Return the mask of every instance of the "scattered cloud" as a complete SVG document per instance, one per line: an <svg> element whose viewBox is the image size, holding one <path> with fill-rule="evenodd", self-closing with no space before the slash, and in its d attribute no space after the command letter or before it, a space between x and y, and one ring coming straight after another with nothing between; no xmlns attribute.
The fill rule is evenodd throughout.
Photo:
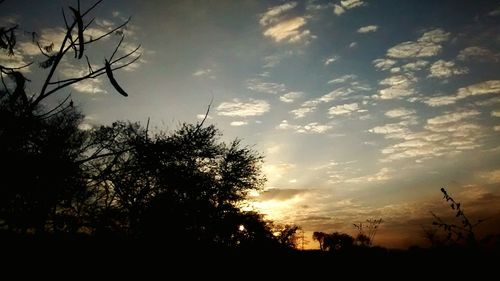
<svg viewBox="0 0 500 281"><path fill-rule="evenodd" d="M453 104L459 99L455 96L437 96L435 97L431 97L423 100L423 102L432 107L435 107Z"/></svg>
<svg viewBox="0 0 500 281"><path fill-rule="evenodd" d="M349 75L344 75L338 78L333 79L327 82L329 84L345 83L347 81L357 79L357 76L353 74L347 74Z"/></svg>
<svg viewBox="0 0 500 281"><path fill-rule="evenodd" d="M360 0L343 0L338 3L334 5L334 14L338 16L344 13L348 10L366 5L366 4L364 1Z"/></svg>
<svg viewBox="0 0 500 281"><path fill-rule="evenodd" d="M474 116L478 115L481 113L479 111L475 110L462 110L464 111L455 112L442 115L433 118L427 119L427 123L431 125L438 125L455 122Z"/></svg>
<svg viewBox="0 0 500 281"><path fill-rule="evenodd" d="M260 116L269 111L270 109L270 105L267 101L263 100L257 100L251 99L246 102L241 101L238 99L233 99L232 102L224 102L219 105L216 110L218 115L224 116L237 117L241 117Z"/></svg>
<svg viewBox="0 0 500 281"><path fill-rule="evenodd" d="M320 134L325 133L331 129L333 129L331 125L324 124L320 124L316 122L314 122L304 125L295 125L291 124L286 120L282 120L282 122L275 128L282 130L292 130L296 132L296 133L313 134Z"/></svg>
<svg viewBox="0 0 500 281"><path fill-rule="evenodd" d="M491 112L491 116L494 117L500 117L500 110L495 110Z"/></svg>
<svg viewBox="0 0 500 281"><path fill-rule="evenodd" d="M236 126L235 127L247 125L249 123L246 121L233 121L229 124L232 126Z"/></svg>
<svg viewBox="0 0 500 281"><path fill-rule="evenodd" d="M413 87L417 79L415 76L410 73L405 73L407 74L394 75L386 78L379 82L379 84L385 86L389 87L379 90L379 94L377 97L381 99L396 99L413 95L415 91Z"/></svg>
<svg viewBox="0 0 500 281"><path fill-rule="evenodd" d="M352 178L345 180L346 183L360 183L371 182L386 181L392 178L393 177L392 172L393 172L391 169L387 168L381 168L377 173L366 175L365 176Z"/></svg>
<svg viewBox="0 0 500 281"><path fill-rule="evenodd" d="M212 71L212 69L208 68L204 69L199 69L195 71L192 75L195 76L204 76L209 75Z"/></svg>
<svg viewBox="0 0 500 281"><path fill-rule="evenodd" d="M324 65L326 66L331 64L335 62L339 59L339 56L334 56L336 55L332 56L328 58L327 57L324 61Z"/></svg>
<svg viewBox="0 0 500 281"><path fill-rule="evenodd" d="M261 15L259 22L262 26L266 26L268 25L277 23L280 19L280 15L281 16L286 12L296 7L297 6L297 2L289 2L287 3L269 8L265 13Z"/></svg>
<svg viewBox="0 0 500 281"><path fill-rule="evenodd" d="M372 62L377 69L380 70L387 70L393 67L397 62L397 61L391 59L383 58L378 58L380 59L376 59Z"/></svg>
<svg viewBox="0 0 500 281"><path fill-rule="evenodd" d="M297 99L303 96L305 94L302 92L289 92L285 94L279 97L282 102L288 103L292 103Z"/></svg>
<svg viewBox="0 0 500 281"><path fill-rule="evenodd" d="M364 26L359 28L357 31L359 33L363 33L376 32L378 30L378 26L376 25L367 25L369 26Z"/></svg>
<svg viewBox="0 0 500 281"><path fill-rule="evenodd" d="M397 108L395 109L390 110L386 112L385 111L385 116L392 118L407 118L410 116L414 115L416 112L416 111L412 109L402 108Z"/></svg>
<svg viewBox="0 0 500 281"><path fill-rule="evenodd" d="M305 117L308 113L314 112L316 109L316 107L302 107L289 111L294 115L294 119L297 119Z"/></svg>
<svg viewBox="0 0 500 281"><path fill-rule="evenodd" d="M454 62L450 61L439 60L432 64L430 68L430 73L427 77L444 78L448 78L455 75L460 75L468 73L468 68L466 67L462 67L456 66Z"/></svg>
<svg viewBox="0 0 500 281"><path fill-rule="evenodd" d="M286 91L286 87L285 85L281 83L267 82L263 82L262 80L258 79L250 79L248 80L247 81L247 88L255 92L271 94L278 94L282 93Z"/></svg>
<svg viewBox="0 0 500 281"><path fill-rule="evenodd" d="M259 200L262 201L275 200L279 201L283 201L288 200L298 195L309 192L309 190L305 189L284 189L274 188L270 188L259 194Z"/></svg>
<svg viewBox="0 0 500 281"><path fill-rule="evenodd" d="M305 17L295 17L290 19L284 20L268 28L263 32L264 36L272 38L276 42L288 41L289 43L304 42L308 43L312 39L316 37L311 34L310 30L302 28L306 25L307 21Z"/></svg>
<svg viewBox="0 0 500 281"><path fill-rule="evenodd" d="M492 51L486 48L478 46L472 46L464 49L460 51L457 57L458 60L465 61L470 61L489 62L493 61L496 62L500 61L500 54L496 54Z"/></svg>
<svg viewBox="0 0 500 281"><path fill-rule="evenodd" d="M459 89L457 93L457 98L461 99L464 98L471 96L481 95L488 94L500 93L500 80L488 80L490 81L485 81L475 84L462 88Z"/></svg>
<svg viewBox="0 0 500 281"><path fill-rule="evenodd" d="M355 112L359 111L359 105L356 103L349 103L351 104L346 104L334 106L330 108L329 107L328 114L332 117L336 115L348 115Z"/></svg>
<svg viewBox="0 0 500 281"><path fill-rule="evenodd" d="M401 43L395 46L390 48L387 52L387 56L391 58L396 58L400 59L405 58L411 58L430 57L435 56L441 52L442 46L439 44L448 40L450 36L450 33L448 33L443 30L438 28L424 33L417 41L409 41Z"/></svg>
<svg viewBox="0 0 500 281"><path fill-rule="evenodd" d="M428 61L422 60L416 60L418 61L408 63L404 65L401 66L401 68L405 71L418 71L424 69L429 63Z"/></svg>

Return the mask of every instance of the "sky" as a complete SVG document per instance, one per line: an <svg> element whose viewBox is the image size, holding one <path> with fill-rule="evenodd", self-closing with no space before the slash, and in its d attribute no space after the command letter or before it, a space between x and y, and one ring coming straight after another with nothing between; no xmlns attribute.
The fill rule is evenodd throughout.
<svg viewBox="0 0 500 281"><path fill-rule="evenodd" d="M173 130L184 122L200 122L211 102L207 123L216 125L224 134L223 141L238 138L266 157L262 169L268 180L263 192L252 195L252 206L278 222L298 224L305 232L307 249L317 247L311 236L312 231L357 233L353 223L382 218L383 222L374 242L379 245L402 248L424 243L424 231L432 221L431 211L443 217L453 215L439 191L443 186L464 206L464 210L473 220L487 218L486 222L477 227L480 232L500 232L500 1L422 0L262 1L252 0L230 1L131 1L104 0L92 14L96 21L84 35L93 38L132 17L123 33L126 37L120 55L140 45L141 58L134 64L115 73L115 77L130 96L126 98L119 96L103 77L85 81L54 97L53 103L69 94L86 115L82 129L119 120L139 121L144 125L149 117L154 130ZM36 31L42 43L61 42L63 21L61 10L77 2L57 0L49 1L7 0L1 4L0 25L19 23L21 28L15 57L0 56L0 63L11 65L43 60L27 31ZM112 36L87 50L92 64L99 65L111 54L120 37ZM55 78L62 79L85 73L87 65L69 58L63 62ZM31 80L27 90L36 91L45 72L35 65L24 71ZM82 8L88 7L95 1L81 1Z"/></svg>

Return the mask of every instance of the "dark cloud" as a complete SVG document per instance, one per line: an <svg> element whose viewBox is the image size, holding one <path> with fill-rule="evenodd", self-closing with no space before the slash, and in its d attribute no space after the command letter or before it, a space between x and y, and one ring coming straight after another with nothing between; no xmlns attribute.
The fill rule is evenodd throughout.
<svg viewBox="0 0 500 281"><path fill-rule="evenodd" d="M261 194L259 198L260 200L258 201L263 201L274 200L283 201L288 200L300 194L303 194L308 192L310 190L304 189L284 189L272 188L267 190L262 193Z"/></svg>

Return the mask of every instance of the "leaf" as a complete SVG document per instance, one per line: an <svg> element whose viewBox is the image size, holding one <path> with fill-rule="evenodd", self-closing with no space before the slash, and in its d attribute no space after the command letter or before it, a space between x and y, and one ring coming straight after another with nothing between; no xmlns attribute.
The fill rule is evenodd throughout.
<svg viewBox="0 0 500 281"><path fill-rule="evenodd" d="M453 203L450 205L453 210L455 210L455 205Z"/></svg>
<svg viewBox="0 0 500 281"><path fill-rule="evenodd" d="M121 87L117 82L114 77L113 74L113 72L109 63L106 59L105 62L105 67L106 73L110 82L117 92L126 97L129 95L121 88Z"/></svg>
<svg viewBox="0 0 500 281"><path fill-rule="evenodd" d="M53 51L54 43L49 44L51 45L45 46L43 48L44 50L49 53Z"/></svg>
<svg viewBox="0 0 500 281"><path fill-rule="evenodd" d="M80 11L78 11L72 7L69 7L73 13L76 21L77 22L78 32L78 38L79 48L78 59L80 59L83 57L84 47L84 41L83 30L84 32L83 20L79 12Z"/></svg>

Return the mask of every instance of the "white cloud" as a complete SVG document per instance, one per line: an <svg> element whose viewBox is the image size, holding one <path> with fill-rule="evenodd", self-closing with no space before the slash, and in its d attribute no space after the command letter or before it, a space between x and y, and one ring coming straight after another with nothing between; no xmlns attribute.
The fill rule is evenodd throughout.
<svg viewBox="0 0 500 281"><path fill-rule="evenodd" d="M307 22L305 18L300 16L289 19L284 20L268 28L263 32L264 36L272 38L274 41L278 42L287 41L291 43L302 42L308 43L311 39L315 38L315 36L311 34L309 30L303 28Z"/></svg>
<svg viewBox="0 0 500 281"><path fill-rule="evenodd" d="M353 48L357 46L357 42L352 42L349 44L349 48Z"/></svg>
<svg viewBox="0 0 500 281"><path fill-rule="evenodd" d="M331 107L330 109L329 107L328 113L333 116L336 115L346 115L359 111L359 105L356 103L352 103L348 104L345 104Z"/></svg>
<svg viewBox="0 0 500 281"><path fill-rule="evenodd" d="M212 71L213 70L208 68L206 69L200 69L195 71L192 75L195 76L204 76L210 74Z"/></svg>
<svg viewBox="0 0 500 281"><path fill-rule="evenodd" d="M363 33L376 32L378 30L378 26L376 25L367 25L369 26L364 26L359 28L357 31L359 33Z"/></svg>
<svg viewBox="0 0 500 281"><path fill-rule="evenodd" d="M406 64L401 66L402 69L406 71L418 71L426 67L429 63L428 61L422 60L417 60L417 61L409 63Z"/></svg>
<svg viewBox="0 0 500 281"><path fill-rule="evenodd" d="M334 7L334 14L336 15L340 15L344 13L345 11L345 10L341 5L335 4Z"/></svg>
<svg viewBox="0 0 500 281"><path fill-rule="evenodd" d="M460 51L459 55L457 57L458 60L467 61L472 61L487 62L494 61L496 62L500 60L500 54L496 54L494 53L490 50L486 48L478 46L472 46L464 49Z"/></svg>
<svg viewBox="0 0 500 281"><path fill-rule="evenodd" d="M392 178L393 177L392 172L394 171L388 168L381 168L377 173L360 177L353 178L345 180L346 183L360 183L369 182L386 181Z"/></svg>
<svg viewBox="0 0 500 281"><path fill-rule="evenodd" d="M390 110L386 112L385 111L385 116L392 118L406 118L416 113L416 111L412 109L402 108L397 108L395 109Z"/></svg>
<svg viewBox="0 0 500 281"><path fill-rule="evenodd" d="M197 113L196 118L200 120L206 119L205 118L209 120L214 118L209 115L202 114L198 114Z"/></svg>
<svg viewBox="0 0 500 281"><path fill-rule="evenodd" d="M437 96L435 97L431 97L424 100L423 101L423 102L432 107L442 106L445 105L453 104L459 99L455 96Z"/></svg>
<svg viewBox="0 0 500 281"><path fill-rule="evenodd" d="M500 131L500 125L496 126L494 126L494 129L493 127L494 131Z"/></svg>
<svg viewBox="0 0 500 281"><path fill-rule="evenodd" d="M479 111L475 110L462 110L464 111L455 112L442 115L432 118L427 120L427 123L431 125L437 125L455 122L474 116L478 115L481 113Z"/></svg>
<svg viewBox="0 0 500 281"><path fill-rule="evenodd" d="M248 85L247 88L250 90L261 93L274 94L279 94L285 91L286 91L286 89L285 85L281 83L267 82L263 82L259 79L250 79L246 81Z"/></svg>
<svg viewBox="0 0 500 281"><path fill-rule="evenodd" d="M491 112L491 116L494 117L500 117L500 110L495 110Z"/></svg>
<svg viewBox="0 0 500 281"><path fill-rule="evenodd" d="M397 63L397 61L390 59L383 58L379 58L372 61L372 62L377 69L380 70L387 70L389 69Z"/></svg>
<svg viewBox="0 0 500 281"><path fill-rule="evenodd" d="M449 61L439 60L432 64L430 68L430 73L427 77L444 78L448 78L454 75L460 75L468 73L468 69L467 67L463 67L455 66L455 63L452 61Z"/></svg>
<svg viewBox="0 0 500 281"><path fill-rule="evenodd" d="M324 61L324 65L326 66L329 65L333 63L339 59L339 56L332 56L328 58L327 57Z"/></svg>
<svg viewBox="0 0 500 281"><path fill-rule="evenodd" d="M77 91L82 93L93 94L108 93L103 87L103 81L99 77L92 79L86 79L79 82L71 85L72 88ZM62 62L58 70L61 76L65 78L71 78L80 77L84 76L88 74L88 66L76 66L71 64L67 62ZM94 65L93 68L95 69L98 67Z"/></svg>
<svg viewBox="0 0 500 281"><path fill-rule="evenodd" d="M232 126L243 126L248 124L248 122L246 121L233 121L229 124Z"/></svg>
<svg viewBox="0 0 500 281"><path fill-rule="evenodd" d="M459 89L457 93L457 97L460 99L470 96L482 95L487 94L500 93L500 80L488 80L490 81L485 81L475 84L462 88Z"/></svg>
<svg viewBox="0 0 500 281"><path fill-rule="evenodd" d="M290 92L279 97L282 102L288 103L292 103L297 99L303 96L304 93L302 92Z"/></svg>
<svg viewBox="0 0 500 281"><path fill-rule="evenodd" d="M305 117L307 114L312 112L316 110L316 107L302 107L291 111L289 112L296 116L293 117L296 119L297 119Z"/></svg>
<svg viewBox="0 0 500 281"><path fill-rule="evenodd" d="M436 29L426 32L416 41L409 41L401 43L387 50L387 56L393 58L411 58L430 57L435 56L441 52L442 46L438 43L442 43L448 40L450 36L450 34L441 29Z"/></svg>
<svg viewBox="0 0 500 281"><path fill-rule="evenodd" d="M260 116L269 111L270 110L270 106L268 102L264 100L257 100L251 99L247 102L243 102L234 98L232 102L224 102L220 104L217 108L217 114L222 116L239 117Z"/></svg>
<svg viewBox="0 0 500 281"><path fill-rule="evenodd" d="M392 123L390 124L386 124L382 126L377 126L369 130L369 132L377 134L388 135L387 138L394 138L394 134L401 134L401 133L405 134L409 132L408 127L407 129L407 124L403 123Z"/></svg>
<svg viewBox="0 0 500 281"><path fill-rule="evenodd" d="M396 99L413 95L416 91L412 88L417 79L417 78L410 73L403 74L390 76L382 80L379 84L382 85L389 86L389 87L379 90L379 94L377 97L381 99Z"/></svg>
<svg viewBox="0 0 500 281"><path fill-rule="evenodd" d="M286 130L293 130L297 133L312 134L321 134L325 133L330 130L332 126L324 124L320 124L316 122L310 123L306 125L295 125L289 124L287 120L282 120L282 122L276 127L277 129Z"/></svg>
<svg viewBox="0 0 500 281"><path fill-rule="evenodd" d="M349 80L352 80L357 79L357 76L353 74L348 74L350 75L344 75L338 78L333 79L327 82L328 84L332 84L343 83Z"/></svg>
<svg viewBox="0 0 500 281"><path fill-rule="evenodd" d="M288 11L296 7L297 6L297 2L289 2L287 3L269 8L261 17L259 21L259 23L263 26L270 25L268 24L273 24L279 21L279 16Z"/></svg>

